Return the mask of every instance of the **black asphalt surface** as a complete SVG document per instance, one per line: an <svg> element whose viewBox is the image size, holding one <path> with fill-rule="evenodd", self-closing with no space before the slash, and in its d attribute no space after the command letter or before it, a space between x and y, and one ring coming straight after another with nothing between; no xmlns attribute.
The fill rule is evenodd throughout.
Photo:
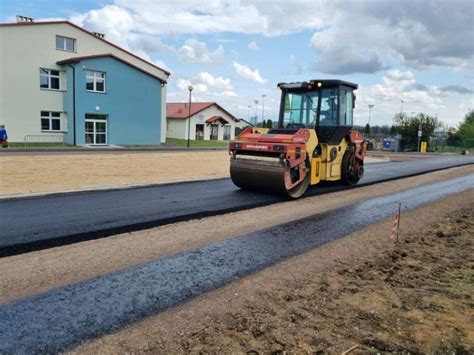
<svg viewBox="0 0 474 355"><path fill-rule="evenodd" d="M395 214L401 201L404 214L412 209L446 196L474 188L474 175L469 175L370 200L267 229L201 247L187 252L153 261L131 268L88 280L0 306L0 353L53 353L69 349L85 340L97 337L122 328L144 317L155 314L180 303L294 256L304 253ZM388 237L391 230L384 231Z"/></svg>
<svg viewBox="0 0 474 355"><path fill-rule="evenodd" d="M0 200L0 257L60 245L158 226L167 223L230 212L280 202L284 199L274 195L250 192L241 190L234 186L229 178L216 180L163 185L140 188L74 193L52 196L6 200ZM451 155L440 157L401 162L392 162L367 165L365 176L360 182L358 186L366 185L461 165L474 164L474 156ZM315 195L339 190L347 188L338 183L323 183L309 189L305 196Z"/></svg>

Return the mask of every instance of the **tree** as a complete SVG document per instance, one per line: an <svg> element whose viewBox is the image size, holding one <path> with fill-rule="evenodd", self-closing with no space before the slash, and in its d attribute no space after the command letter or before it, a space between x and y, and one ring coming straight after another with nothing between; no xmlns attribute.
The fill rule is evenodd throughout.
<svg viewBox="0 0 474 355"><path fill-rule="evenodd" d="M394 117L398 130L402 137L401 143L403 148L409 148L413 150L418 150L418 128L421 124L422 132L421 141L429 142L429 138L433 135L435 129L441 126L441 124L436 117L431 116L421 113L415 116L410 117L403 113L399 113Z"/></svg>
<svg viewBox="0 0 474 355"><path fill-rule="evenodd" d="M369 136L371 132L370 125L367 123L364 130L365 135Z"/></svg>
<svg viewBox="0 0 474 355"><path fill-rule="evenodd" d="M459 133L462 139L474 139L474 110L470 110L465 116L464 121L460 124L459 129Z"/></svg>
<svg viewBox="0 0 474 355"><path fill-rule="evenodd" d="M270 118L267 122L267 127L270 129L274 128L273 127L273 122Z"/></svg>
<svg viewBox="0 0 474 355"><path fill-rule="evenodd" d="M399 131L397 126L396 125L392 125L390 129L390 135L395 135L399 134Z"/></svg>

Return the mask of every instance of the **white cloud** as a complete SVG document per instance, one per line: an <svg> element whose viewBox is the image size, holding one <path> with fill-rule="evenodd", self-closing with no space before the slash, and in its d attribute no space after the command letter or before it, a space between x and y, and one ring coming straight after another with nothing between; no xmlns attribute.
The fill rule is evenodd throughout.
<svg viewBox="0 0 474 355"><path fill-rule="evenodd" d="M250 42L248 45L248 49L257 51L258 50L260 49L256 42Z"/></svg>
<svg viewBox="0 0 474 355"><path fill-rule="evenodd" d="M161 35L233 33L260 34L267 36L278 36L310 29L316 31L309 44L316 54L314 64L311 69L333 74L372 73L384 69L386 64L394 60L407 67L419 69L426 69L433 66L443 66L461 70L471 70L474 66L474 42L468 40L474 37L474 27L472 23L472 3L467 0L432 0L402 1L394 5L392 0L360 2L314 0L297 2L276 0L269 6L267 1L245 0L189 0L185 1L115 0L113 5L107 5L70 19L95 31L106 33L108 38L124 47L148 52L152 51L174 50L160 41ZM221 48L202 57L196 52L197 48L186 44L180 49L182 58L192 63L213 62L212 55L220 56Z"/></svg>
<svg viewBox="0 0 474 355"><path fill-rule="evenodd" d="M182 61L191 64L213 64L218 62L223 59L224 50L221 44L214 52L209 51L205 42L202 42L195 39L189 39L185 41L185 43L177 52L177 57Z"/></svg>
<svg viewBox="0 0 474 355"><path fill-rule="evenodd" d="M233 66L234 70L239 77L246 80L251 80L260 83L265 83L268 81L262 77L258 69L253 70L251 69L247 66L241 64L235 61L233 61Z"/></svg>
<svg viewBox="0 0 474 355"><path fill-rule="evenodd" d="M398 69L393 69L385 72L380 82L370 86L360 85L357 94L356 107L355 112L356 124L363 125L367 122L369 110L367 104L374 104L375 106L372 112L372 125L390 125L395 114L400 112L402 105L401 101L403 101L403 112L410 114L420 113L421 112L433 115L440 114L440 119L448 123L453 123L453 119L461 114L458 109L453 106L451 97L441 90L438 86L434 85L427 87L417 82L414 74L409 71L402 71Z"/></svg>
<svg viewBox="0 0 474 355"><path fill-rule="evenodd" d="M194 89L196 94L204 94L214 96L221 96L236 97L238 96L233 90L230 79L221 76L215 77L211 74L207 72L199 73L193 78L189 80L188 79L178 78L176 81L176 87L179 89L188 92L188 86L192 85Z"/></svg>
<svg viewBox="0 0 474 355"><path fill-rule="evenodd" d="M134 17L124 8L114 5L108 5L96 10L92 10L84 14L72 16L69 20L89 30L106 34L106 39L111 41L125 48L130 49L129 43L132 39L131 31L134 27L135 23Z"/></svg>
<svg viewBox="0 0 474 355"><path fill-rule="evenodd" d="M232 90L232 87L230 83L230 79L227 78L227 79L221 76L217 77L212 76L210 73L206 72L202 72L197 75L197 80L198 78L199 82L203 83L208 86L217 89L228 90Z"/></svg>

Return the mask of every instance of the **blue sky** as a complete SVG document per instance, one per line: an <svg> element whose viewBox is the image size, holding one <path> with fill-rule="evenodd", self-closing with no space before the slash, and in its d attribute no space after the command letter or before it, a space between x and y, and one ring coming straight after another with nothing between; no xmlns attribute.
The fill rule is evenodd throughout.
<svg viewBox="0 0 474 355"><path fill-rule="evenodd" d="M275 83L322 78L339 78L360 84L355 113L356 124L365 124L368 117L368 105L373 103L372 124L390 124L394 114L400 112L402 99L404 113L423 112L435 115L451 126L455 126L469 109L474 107L474 6L472 1L410 0L309 1L181 0L100 0L47 0L25 1L0 0L0 21L11 22L16 14L42 19L67 19L88 29L106 34L106 38L171 71L167 101L184 101L187 97L186 87L191 83L196 88L193 94L195 100L217 101L239 117L247 118L249 104L251 115L255 112L254 100L258 100L258 117L262 114L262 97L265 93L265 118L277 118L279 94Z"/></svg>

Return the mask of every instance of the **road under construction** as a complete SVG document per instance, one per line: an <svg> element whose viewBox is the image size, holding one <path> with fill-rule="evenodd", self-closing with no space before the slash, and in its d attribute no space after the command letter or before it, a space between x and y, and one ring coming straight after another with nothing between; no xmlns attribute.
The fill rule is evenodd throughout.
<svg viewBox="0 0 474 355"><path fill-rule="evenodd" d="M228 179L222 179L134 188L52 195L39 197L0 200L0 254L0 270L2 274L4 299L0 299L0 352L59 352L72 349L86 342L123 330L139 321L159 314L215 290L293 259L392 217L396 212L401 201L404 214L452 196L464 195L468 200L474 190L474 158L469 156L446 155L410 161L367 164L365 175L356 187L348 187L336 182L329 182L310 188L302 198L295 201L279 196L240 190ZM120 244L120 238L129 238L119 249L131 251L142 242L143 233L159 234L163 228L164 234L141 245L135 257L117 259L114 265L101 269L108 259L115 259L102 254ZM212 234L210 229L195 227L195 223L214 223L228 217L217 238L205 239L205 234ZM2 272L12 268L12 262L33 267L31 273ZM253 214L262 222L247 226L240 214ZM179 245L168 250L165 245L157 246L168 238ZM186 227L190 236L184 241L184 234L168 231ZM157 251L145 258L143 248ZM265 210L274 215L265 222ZM329 200L340 201L330 209ZM81 254L86 260L73 262ZM305 207L306 213L295 217ZM347 198L354 193L358 198Z"/></svg>

